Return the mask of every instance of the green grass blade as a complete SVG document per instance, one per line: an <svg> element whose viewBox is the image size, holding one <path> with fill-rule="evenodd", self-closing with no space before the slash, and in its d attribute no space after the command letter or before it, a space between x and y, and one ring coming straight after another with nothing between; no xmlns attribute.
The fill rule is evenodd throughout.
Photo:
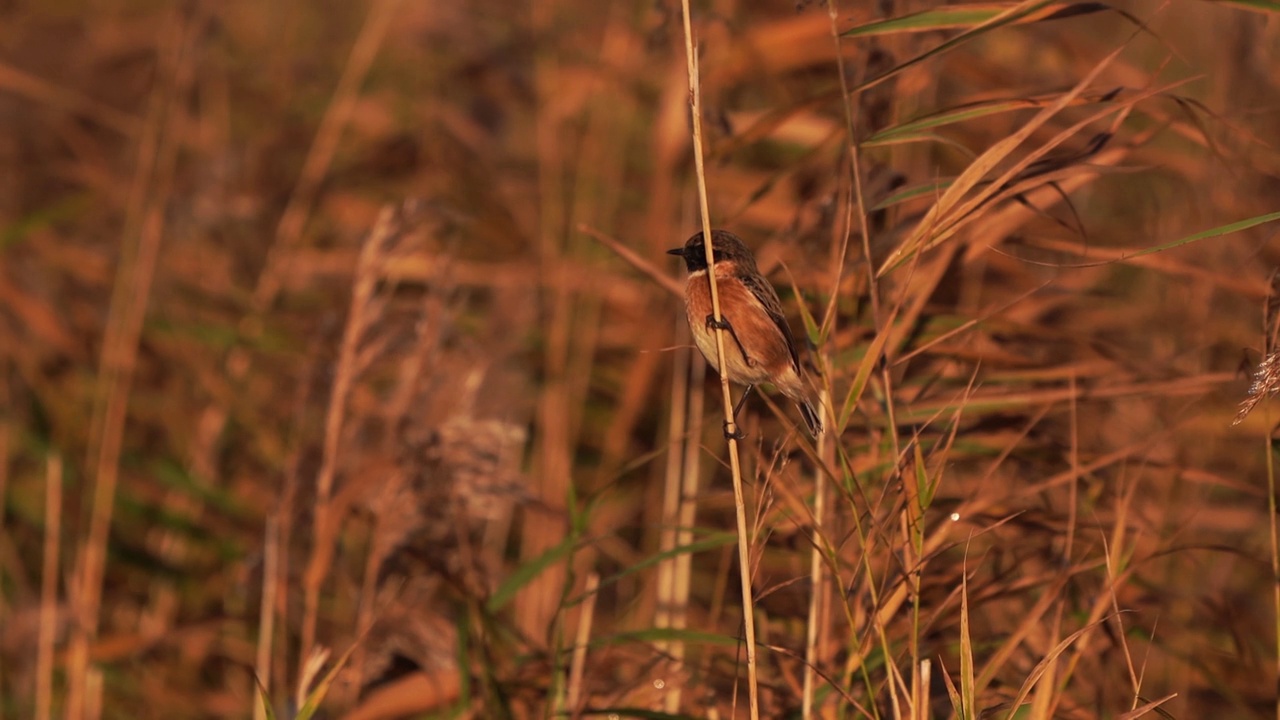
<svg viewBox="0 0 1280 720"><path fill-rule="evenodd" d="M977 718L976 707L973 652L970 631L968 596L967 587L967 568L962 573L960 631L960 676L961 684L960 693L962 709L961 714L962 720L973 720Z"/></svg>
<svg viewBox="0 0 1280 720"><path fill-rule="evenodd" d="M1166 243L1139 251L1126 258L1134 258L1152 254L1167 250L1201 240L1233 233L1273 221L1280 220L1280 211L1267 214L1256 216L1207 230Z"/></svg>
<svg viewBox="0 0 1280 720"><path fill-rule="evenodd" d="M887 328L892 327L893 321L897 314L896 310L885 324L885 329L878 333L865 353L840 410L837 427L841 433L845 428L864 390L871 373L879 362L890 334Z"/></svg>
<svg viewBox="0 0 1280 720"><path fill-rule="evenodd" d="M716 532L708 535L707 539L694 542L673 548L667 551L648 556L643 560L622 570L606 579L601 580L599 587L604 588L631 575L656 565L665 560L685 554L694 554L736 544L736 534L732 533ZM566 605L570 606L578 604L584 600L584 595L567 601Z"/></svg>
<svg viewBox="0 0 1280 720"><path fill-rule="evenodd" d="M1215 4L1219 4L1238 8L1244 10L1255 12L1274 13L1280 13L1280 3L1269 0L1210 0Z"/></svg>
<svg viewBox="0 0 1280 720"><path fill-rule="evenodd" d="M257 692L255 696L264 709L264 717L268 720L275 720L275 714L269 694L256 673L253 676Z"/></svg>
<svg viewBox="0 0 1280 720"><path fill-rule="evenodd" d="M699 720L698 716L668 713L631 707L618 707L616 708L605 708L581 711L580 715L585 717L598 716L616 718L639 718L643 720Z"/></svg>
<svg viewBox="0 0 1280 720"><path fill-rule="evenodd" d="M648 643L677 641L690 645L734 647L740 643L739 638L735 636L678 628L651 628L643 630L622 632L591 639L590 647L594 648L625 645L635 643Z"/></svg>
<svg viewBox="0 0 1280 720"><path fill-rule="evenodd" d="M866 81L851 90L855 92L865 90L889 79L906 70L927 60L955 49L990 31L1013 24L1035 12L1053 4L1048 0L1030 0L1010 7L981 24L954 37L929 50L906 61L877 76Z"/></svg>
<svg viewBox="0 0 1280 720"><path fill-rule="evenodd" d="M989 4L971 4L947 6L857 26L841 34L845 37L857 37L883 35L899 33L915 33L975 26L990 21L1015 5L1008 3L993 3Z"/></svg>
<svg viewBox="0 0 1280 720"><path fill-rule="evenodd" d="M492 613L498 612L514 599L518 591L538 576L547 568L571 555L576 545L576 539L570 535L556 545L534 558L516 568L501 584L486 604L486 609Z"/></svg>

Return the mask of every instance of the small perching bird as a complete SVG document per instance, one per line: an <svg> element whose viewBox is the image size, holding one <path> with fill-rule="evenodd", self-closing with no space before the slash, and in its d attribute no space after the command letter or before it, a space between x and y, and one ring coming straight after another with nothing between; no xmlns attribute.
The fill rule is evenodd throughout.
<svg viewBox="0 0 1280 720"><path fill-rule="evenodd" d="M797 404L809 430L815 437L822 432L822 421L811 400L811 391L805 381L788 322L782 312L780 300L773 286L760 274L750 249L735 234L722 230L712 230L712 243L716 283L723 322L719 327L726 332L725 363L729 381L747 386L734 411L735 415L755 385L768 381ZM699 231L682 246L666 252L684 258L688 274L685 292L687 318L697 347L712 366L718 368L718 353L703 233Z"/></svg>

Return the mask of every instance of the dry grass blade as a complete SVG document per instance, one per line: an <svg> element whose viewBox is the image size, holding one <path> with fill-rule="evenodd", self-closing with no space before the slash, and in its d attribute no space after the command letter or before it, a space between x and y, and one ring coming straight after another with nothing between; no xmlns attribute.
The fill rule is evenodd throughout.
<svg viewBox="0 0 1280 720"><path fill-rule="evenodd" d="M1117 716L1117 720L1135 720L1154 711L1158 708L1179 695L1176 693L1172 693L1163 697L1146 703L1132 710L1121 715Z"/></svg>
<svg viewBox="0 0 1280 720"><path fill-rule="evenodd" d="M752 590L750 554L751 538L746 521L742 475L738 451L737 428L730 389L725 350L725 335L715 271L707 274L711 298L712 316L716 322L715 332L718 364L725 420L725 430L733 481L736 525L738 534L738 553L744 635L748 676L747 685L750 717L755 720L759 717L759 693L757 675L754 596ZM694 155L703 238L709 239L703 244L707 266L714 266L713 244L708 240L713 236L709 207L702 135L701 88L699 78L697 49L694 40L688 0L682 0L682 10L687 72L690 91L690 105Z"/></svg>
<svg viewBox="0 0 1280 720"><path fill-rule="evenodd" d="M317 678L327 662L331 652L327 647L316 646L307 656L300 669L299 681L295 692L294 703L296 707L300 708L307 704L307 697L311 694Z"/></svg>
<svg viewBox="0 0 1280 720"><path fill-rule="evenodd" d="M1014 699L1010 704L1011 709L1007 717L1011 720L1016 717L1027 696L1036 686L1048 669L1054 665L1060 656L1064 653L1080 638L1100 625L1103 621L1098 621L1081 628L1059 642L1039 661L1029 674Z"/></svg>
<svg viewBox="0 0 1280 720"><path fill-rule="evenodd" d="M926 247L934 245L953 231L955 223L967 216L981 202L992 195L1023 168L1035 159L1035 153L1021 160L974 197L962 202L965 195L978 186L988 174L1013 153L1015 149L1089 87L1101 72L1113 62L1126 47L1120 46L1104 58L1070 90L1045 107L1017 131L993 145L968 166L965 170L947 189L921 220L900 247L883 262L878 274L883 275ZM1046 145L1041 151L1046 151L1053 145Z"/></svg>
<svg viewBox="0 0 1280 720"><path fill-rule="evenodd" d="M977 25L929 50L914 57L860 84L855 90L865 90L882 83L932 58L953 50L991 31L1013 24L1039 10L1054 4L1046 0L1024 0L1023 2L1004 6L995 13L984 15L986 19L981 21Z"/></svg>
<svg viewBox="0 0 1280 720"><path fill-rule="evenodd" d="M970 628L969 599L967 573L961 577L961 599L959 637L960 676L961 682L958 694L960 702L957 712L962 720L975 720L980 716L977 704L977 695L974 677L974 653ZM953 690L952 695L957 695Z"/></svg>
<svg viewBox="0 0 1280 720"><path fill-rule="evenodd" d="M803 684L801 694L801 711L805 720L813 716L814 695L820 658L820 648L828 634L825 630L828 626L826 615L827 604L826 549L831 543L825 539L824 518L827 513L828 492L825 466L814 470L814 494L812 514L812 535L809 561L810 595L806 623ZM815 454L825 462L828 456L827 434L817 437ZM823 391L818 397L823 417L831 417L829 393Z"/></svg>
<svg viewBox="0 0 1280 720"><path fill-rule="evenodd" d="M1139 19L1104 4L1066 0L924 4L726 2L678 5L586 2L144 3L100 0L69 16L57 3L0 3L0 662L0 715L106 717L135 706L154 716L269 717L294 703L303 647L356 648L346 662L309 668L302 703L307 713L365 719L416 715L534 718L550 714L738 717L815 717L1037 716L1252 717L1274 709L1280 626L1280 531L1269 408L1280 391L1275 268L1280 119L1255 100L1280 96L1271 50L1280 40L1275 0L1150 5ZM714 367L672 332L681 286L657 255L706 219L747 239L829 401L827 434L811 445L764 392L739 410L746 441L723 447ZM369 260L380 209L409 196L420 210L379 262ZM1245 398L1240 348L1252 348L1253 391ZM50 463L64 458L59 499Z"/></svg>
<svg viewBox="0 0 1280 720"><path fill-rule="evenodd" d="M197 24L176 13L171 17L167 44L161 56L168 82L154 91L138 148L138 166L130 187L128 214L122 234L125 257L118 267L99 370L98 404L94 420L97 443L90 461L95 479L88 527L84 534L76 567L78 575L74 581L76 625L69 649L66 715L73 718L87 717L98 700L92 692L97 674L89 668L89 647L98 633L110 528L114 515L127 412L139 355L139 343L151 296L165 225L165 213L177 156L176 142L164 139L164 127L174 120L184 63L190 63L191 34Z"/></svg>
<svg viewBox="0 0 1280 720"><path fill-rule="evenodd" d="M573 650L564 708L570 714L577 713L584 698L584 677L586 665L587 650L590 642L597 592L599 585L599 576L593 573L587 577L585 592L587 598L584 611L580 616L580 621Z"/></svg>
<svg viewBox="0 0 1280 720"><path fill-rule="evenodd" d="M672 278L669 272L665 272L643 258L630 248L620 242L616 239L585 226L578 226L580 231L604 244L620 256L624 260L675 296L683 296L684 289L682 284Z"/></svg>
<svg viewBox="0 0 1280 720"><path fill-rule="evenodd" d="M275 626L278 570L280 547L278 518L269 515L266 523L264 535L264 552L262 598L259 613L257 651L254 668L254 678L261 695L262 702L254 705L254 720L264 720L271 712L270 701L272 648L275 636Z"/></svg>
<svg viewBox="0 0 1280 720"><path fill-rule="evenodd" d="M303 580L304 597L301 642L301 656L310 657L315 638L320 588L328 572L341 521L339 509L333 506L333 491L347 410L354 381L367 365L360 360L367 334L379 316L382 305L375 296L385 261L391 247L405 230L405 217L399 209L388 206L383 208L361 249L326 418L322 460L316 479L312 549Z"/></svg>
<svg viewBox="0 0 1280 720"><path fill-rule="evenodd" d="M63 464L60 456L52 455L47 462L45 508L45 537L42 568L39 635L35 663L37 681L34 717L38 720L49 720L52 716L54 649L54 634L56 627L58 571L58 559L61 535Z"/></svg>

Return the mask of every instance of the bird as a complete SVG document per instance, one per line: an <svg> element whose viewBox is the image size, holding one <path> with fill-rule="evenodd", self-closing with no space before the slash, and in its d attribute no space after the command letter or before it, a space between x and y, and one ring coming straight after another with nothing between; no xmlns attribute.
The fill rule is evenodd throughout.
<svg viewBox="0 0 1280 720"><path fill-rule="evenodd" d="M722 319L718 326L713 313L703 232L696 233L681 247L668 250L668 254L683 257L688 275L685 288L686 315L697 347L712 366L719 368L715 331L718 327L727 333L725 345L725 369L730 381L747 387L733 411L735 417L755 385L768 382L797 404L810 433L815 437L822 433L822 422L813 402L796 350L791 330L783 313L778 295L771 283L761 275L751 250L738 236L726 230L712 230L713 261ZM726 436L735 437L729 430L730 422L726 420Z"/></svg>

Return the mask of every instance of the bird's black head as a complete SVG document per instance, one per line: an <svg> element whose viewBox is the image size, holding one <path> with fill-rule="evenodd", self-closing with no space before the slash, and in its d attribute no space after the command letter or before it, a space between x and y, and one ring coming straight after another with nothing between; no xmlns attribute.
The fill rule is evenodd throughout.
<svg viewBox="0 0 1280 720"><path fill-rule="evenodd" d="M712 230L712 247L715 263L730 261L737 263L742 271L754 270L755 262L752 253L742 240L732 233L724 230ZM680 256L685 260L687 271L693 273L707 268L706 256L702 231L698 232L688 239L683 247L667 250L668 254Z"/></svg>

